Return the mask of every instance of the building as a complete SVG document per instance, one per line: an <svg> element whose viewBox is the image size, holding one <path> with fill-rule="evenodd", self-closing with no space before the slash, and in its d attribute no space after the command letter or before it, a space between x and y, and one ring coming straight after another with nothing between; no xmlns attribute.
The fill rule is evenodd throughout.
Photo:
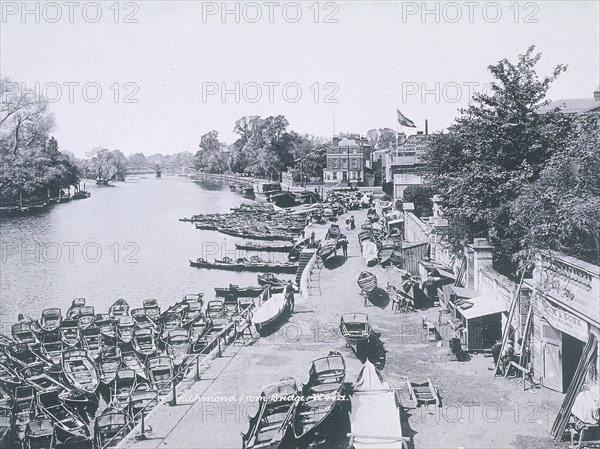
<svg viewBox="0 0 600 449"><path fill-rule="evenodd" d="M427 142L428 135L420 131L417 134L407 137L402 133L399 137L398 147L392 147L387 151L386 172L385 178L387 182L393 181L394 185L394 199L401 199L404 191L408 186L423 184L424 163L423 158L428 147Z"/></svg>
<svg viewBox="0 0 600 449"><path fill-rule="evenodd" d="M349 182L359 184L365 184L370 173L371 182L373 177L372 173L371 154L373 148L366 138L355 135L341 136L334 136L331 146L327 149L327 160L326 167L324 171L324 182L328 183Z"/></svg>
<svg viewBox="0 0 600 449"><path fill-rule="evenodd" d="M563 113L568 114L600 113L600 85L594 92L593 97L589 98L560 99L540 108L539 112L543 114L557 108Z"/></svg>

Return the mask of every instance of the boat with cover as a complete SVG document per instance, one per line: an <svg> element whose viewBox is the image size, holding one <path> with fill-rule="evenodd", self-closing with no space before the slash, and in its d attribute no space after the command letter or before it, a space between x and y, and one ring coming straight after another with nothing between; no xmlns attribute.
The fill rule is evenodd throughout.
<svg viewBox="0 0 600 449"><path fill-rule="evenodd" d="M257 251L274 252L288 252L295 246L292 244L275 244L263 244L251 242L247 242L243 244L236 243L235 245L236 249L241 250Z"/></svg>
<svg viewBox="0 0 600 449"><path fill-rule="evenodd" d="M24 449L47 449L51 447L54 433L54 426L53 422L47 414L39 413L28 423L25 430L24 443Z"/></svg>
<svg viewBox="0 0 600 449"><path fill-rule="evenodd" d="M62 321L59 328L61 336L63 343L66 348L72 348L78 345L81 339L81 330L76 319L74 318L69 318Z"/></svg>
<svg viewBox="0 0 600 449"><path fill-rule="evenodd" d="M173 362L170 357L162 356L159 356L148 359L148 370L150 374L150 380L156 390L162 395L169 393L170 389L168 387L173 379L174 375L173 370Z"/></svg>
<svg viewBox="0 0 600 449"><path fill-rule="evenodd" d="M289 439L289 417L298 398L299 387L293 378L287 377L277 382L264 387L259 400L259 407L255 415L249 419L249 430L242 435L242 449L273 449L284 448Z"/></svg>
<svg viewBox="0 0 600 449"><path fill-rule="evenodd" d="M114 319L117 318L128 315L130 307L126 300L122 299L118 299L109 307L109 313L110 317Z"/></svg>
<svg viewBox="0 0 600 449"><path fill-rule="evenodd" d="M95 310L93 306L84 306L79 309L78 318L78 322L79 326L82 330L87 328L92 325L95 319Z"/></svg>
<svg viewBox="0 0 600 449"><path fill-rule="evenodd" d="M100 329L95 325L93 324L82 330L82 336L83 348L87 351L89 356L91 360L95 360L99 356L102 345L102 335Z"/></svg>
<svg viewBox="0 0 600 449"><path fill-rule="evenodd" d="M288 305L284 293L272 294L266 295L266 300L261 301L262 297L257 300L257 307L252 316L251 320L259 333L263 333L268 330L268 326L278 320L288 309Z"/></svg>
<svg viewBox="0 0 600 449"><path fill-rule="evenodd" d="M215 287L216 296L226 296L230 295L236 297L256 297L261 294L265 287L255 286L240 287L234 284L230 284L228 288L219 287Z"/></svg>
<svg viewBox="0 0 600 449"><path fill-rule="evenodd" d="M144 357L148 357L153 355L157 352L158 348L155 334L153 330L149 328L145 328L139 329L139 328L134 331L132 345L133 343L133 347L137 353Z"/></svg>
<svg viewBox="0 0 600 449"><path fill-rule="evenodd" d="M347 345L358 355L359 351L368 343L372 335L372 327L369 321L368 315L364 313L346 313L348 314L343 314L340 320L340 333L345 340Z"/></svg>
<svg viewBox="0 0 600 449"><path fill-rule="evenodd" d="M95 419L94 428L94 440L96 448L101 448L116 447L125 437L131 429L131 423L128 421L127 416L123 411L114 409L109 407L104 410L101 415Z"/></svg>
<svg viewBox="0 0 600 449"><path fill-rule="evenodd" d="M158 324L150 317L146 313L145 308L137 308L131 310L131 316L133 319L137 328L141 329L145 329L147 328L152 330L156 332L159 330Z"/></svg>
<svg viewBox="0 0 600 449"><path fill-rule="evenodd" d="M42 311L40 322L40 326L44 332L52 332L58 330L59 327L62 320L62 313L60 308L50 308Z"/></svg>
<svg viewBox="0 0 600 449"><path fill-rule="evenodd" d="M85 306L86 302L86 298L75 298L67 311L66 316L66 318L71 319L76 319L78 318L79 310L80 308Z"/></svg>
<svg viewBox="0 0 600 449"><path fill-rule="evenodd" d="M123 315L118 318L117 324L117 336L118 340L122 343L131 343L133 337L133 333L135 326L134 320L131 316L127 315Z"/></svg>
<svg viewBox="0 0 600 449"><path fill-rule="evenodd" d="M90 395L94 394L95 391L98 386L98 376L94 365L92 361L88 356L86 350L78 349L71 349L63 352L63 372L65 377L71 385L84 392Z"/></svg>
<svg viewBox="0 0 600 449"><path fill-rule="evenodd" d="M301 445L313 442L321 442L322 438L326 440L328 432L338 423L337 415L342 411L346 396L344 383L346 366L343 358L340 354L332 353L327 356L313 361L309 372L309 381L303 386L300 399L295 408L291 419L293 433L297 444Z"/></svg>
<svg viewBox="0 0 600 449"><path fill-rule="evenodd" d="M40 410L52 420L59 439L63 440L73 436L89 437L89 430L85 424L72 409L63 403L60 399L57 390L38 393L38 405Z"/></svg>
<svg viewBox="0 0 600 449"><path fill-rule="evenodd" d="M166 341L166 352L171 358L176 369L186 361L190 348L188 336L188 331L184 329L174 329L168 333Z"/></svg>
<svg viewBox="0 0 600 449"><path fill-rule="evenodd" d="M123 369L119 369L116 374L113 382L113 386L111 393L110 405L118 410L125 411L128 407L130 403L130 397L136 385L137 380L135 370L125 368Z"/></svg>
<svg viewBox="0 0 600 449"><path fill-rule="evenodd" d="M401 405L398 395L384 380L381 374L370 361L366 361L357 379L351 399L350 424L351 422L350 445L356 449L407 449L406 438L402 435L401 418Z"/></svg>
<svg viewBox="0 0 600 449"><path fill-rule="evenodd" d="M121 352L118 346L106 346L101 349L100 357L97 360L97 370L99 379L102 385L107 386L112 383L118 370L121 365Z"/></svg>
<svg viewBox="0 0 600 449"><path fill-rule="evenodd" d="M145 311L146 315L147 315L156 322L159 319L160 315L160 308L156 299L152 298L148 299L143 300L143 307Z"/></svg>

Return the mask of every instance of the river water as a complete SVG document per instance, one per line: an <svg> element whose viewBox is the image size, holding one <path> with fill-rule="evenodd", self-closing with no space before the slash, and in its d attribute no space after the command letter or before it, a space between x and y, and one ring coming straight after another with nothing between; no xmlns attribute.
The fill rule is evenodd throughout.
<svg viewBox="0 0 600 449"><path fill-rule="evenodd" d="M227 185L198 183L186 178L170 176L161 178L150 178L103 187L87 186L92 195L89 199L77 200L53 206L39 215L0 219L1 262L0 271L0 322L3 333L10 334L10 327L20 312L39 319L43 308L60 307L64 314L74 298L85 297L87 304L95 306L96 313L106 313L110 305L118 298L125 298L132 308L141 307L145 298L156 298L163 309L189 293L204 292L207 298L214 297L214 286L227 286L232 283L242 286L257 285L256 274L197 269L189 266L189 259L252 255L244 252L235 252L235 243L242 240L213 231L199 231L189 222L179 222L178 218L201 213L228 212L230 208L249 201L236 192L230 192ZM261 254L272 260L285 260L285 254Z"/></svg>

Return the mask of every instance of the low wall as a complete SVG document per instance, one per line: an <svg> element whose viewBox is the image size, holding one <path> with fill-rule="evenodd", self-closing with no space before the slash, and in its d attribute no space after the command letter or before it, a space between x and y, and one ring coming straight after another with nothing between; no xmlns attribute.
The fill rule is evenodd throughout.
<svg viewBox="0 0 600 449"><path fill-rule="evenodd" d="M317 253L318 252L314 251L313 255L303 270L299 287L301 296L306 299L310 296L310 279L311 271L315 264L317 259Z"/></svg>
<svg viewBox="0 0 600 449"><path fill-rule="evenodd" d="M409 211L405 211L404 215L405 223L405 240L411 242L416 242L430 239L429 238L430 230L428 226L424 223L413 213Z"/></svg>

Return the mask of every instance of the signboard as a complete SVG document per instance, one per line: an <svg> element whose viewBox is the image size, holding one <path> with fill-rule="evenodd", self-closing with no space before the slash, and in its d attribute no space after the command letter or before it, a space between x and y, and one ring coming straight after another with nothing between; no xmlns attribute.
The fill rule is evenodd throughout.
<svg viewBox="0 0 600 449"><path fill-rule="evenodd" d="M551 326L576 338L584 342L588 340L588 324L583 320L568 312L553 306L546 300L542 298L538 298L536 304L539 312L548 322Z"/></svg>

